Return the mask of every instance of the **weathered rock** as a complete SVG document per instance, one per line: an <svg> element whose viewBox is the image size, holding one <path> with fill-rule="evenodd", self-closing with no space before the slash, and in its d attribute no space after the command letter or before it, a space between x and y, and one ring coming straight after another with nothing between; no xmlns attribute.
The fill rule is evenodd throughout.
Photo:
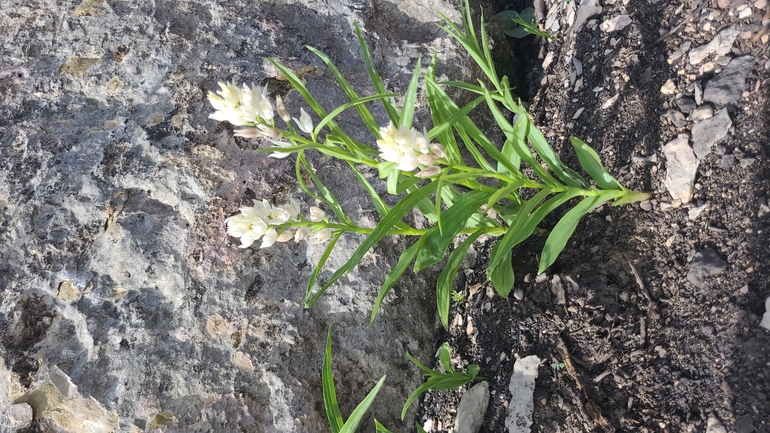
<svg viewBox="0 0 770 433"><path fill-rule="evenodd" d="M581 1L576 13L573 30L575 34L579 33L583 26L591 17L602 13L602 8L600 5L598 0L581 0Z"/></svg>
<svg viewBox="0 0 770 433"><path fill-rule="evenodd" d="M536 355L532 355L515 361L513 373L511 377L509 387L512 397L508 407L505 425L510 433L529 433L533 420L534 401L533 396L535 385L535 380L538 376L538 369L540 360Z"/></svg>
<svg viewBox="0 0 770 433"><path fill-rule="evenodd" d="M709 104L705 104L698 107L692 112L692 121L699 122L713 117L714 112L713 108Z"/></svg>
<svg viewBox="0 0 770 433"><path fill-rule="evenodd" d="M707 420L707 424L706 433L727 433L726 428L720 423L718 419L712 416Z"/></svg>
<svg viewBox="0 0 770 433"><path fill-rule="evenodd" d="M418 369L401 369L406 350L417 356L431 347L435 322L429 275L413 277L390 294L373 327L366 329L376 291L405 244L387 239L311 309L301 307L308 277L326 246L288 243L265 249L239 249L237 241L226 236L224 219L252 198L272 198L281 204L296 196L305 208L315 204L297 188L292 159L268 159L256 149L268 144L234 139L228 125L212 121L206 95L220 81L268 83L272 92L286 93L285 83L266 59L275 58L299 73L312 93L328 111L348 101L333 76L304 45L322 46L361 95L375 94L361 59L352 23L357 20L371 46L374 63L392 91L404 92L418 57L429 59L435 50L446 78L475 80L477 73L455 43L436 27L435 9L459 22L453 1L431 0L414 4L379 1L376 11L358 1L180 1L84 2L80 5L51 0L7 0L0 9L0 31L4 36L0 66L0 276L0 316L5 319L0 337L9 370L23 365L36 380L45 367L58 366L81 397L78 414L92 414L95 406L121 415L119 432L143 429L156 420L169 430L214 431L219 421L261 432L327 432L319 374L327 327L334 325L335 367L346 376L336 378L341 407L346 416L371 388L374 379L388 373L388 381L371 410L380 421L394 426L406 396L421 380ZM344 165L308 153L318 173L356 222L374 227L367 195ZM29 401L50 401L51 405L69 402L53 379L23 393ZM361 239L344 236L320 276L322 281L346 261ZM372 135L353 114L336 119L356 139L373 143ZM307 105L293 90L284 98L292 114ZM15 395L0 394L0 422L6 420ZM428 119L424 101L419 101L415 124L422 128ZM372 109L377 121L387 123L383 109ZM207 327L207 318L217 315L223 319ZM9 376L16 387L24 387L19 376Z"/></svg>
<svg viewBox="0 0 770 433"><path fill-rule="evenodd" d="M711 152L712 147L726 136L732 123L732 121L726 109L722 109L713 116L694 125L692 129L693 150L698 159L702 159Z"/></svg>
<svg viewBox="0 0 770 433"><path fill-rule="evenodd" d="M476 433L479 431L484 420L490 398L488 382L484 381L475 385L462 395L457 411L455 431L459 432Z"/></svg>
<svg viewBox="0 0 770 433"><path fill-rule="evenodd" d="M689 145L689 136L682 134L675 139L665 145L663 150L667 165L664 185L669 192L673 199L680 199L683 203L690 202L696 171L697 173L698 161Z"/></svg>
<svg viewBox="0 0 770 433"><path fill-rule="evenodd" d="M760 326L766 329L770 330L770 297L768 297L765 302L765 313L764 313L761 321Z"/></svg>
<svg viewBox="0 0 770 433"><path fill-rule="evenodd" d="M730 50L735 40L740 33L740 29L732 26L721 31L707 44L692 49L689 53L689 61L691 65L696 65L711 54L724 55L730 52Z"/></svg>
<svg viewBox="0 0 770 433"><path fill-rule="evenodd" d="M707 247L696 253L693 259L687 275L687 280L697 287L701 287L708 277L719 274L723 271L727 264L712 248Z"/></svg>
<svg viewBox="0 0 770 433"><path fill-rule="evenodd" d="M610 33L615 31L619 31L630 25L632 21L628 14L621 14L603 22L600 26L601 30L606 33Z"/></svg>
<svg viewBox="0 0 770 433"><path fill-rule="evenodd" d="M740 97L745 86L746 78L753 68L755 61L754 57L750 56L742 56L731 60L721 72L707 83L704 93L704 100L717 104L722 105L735 103Z"/></svg>

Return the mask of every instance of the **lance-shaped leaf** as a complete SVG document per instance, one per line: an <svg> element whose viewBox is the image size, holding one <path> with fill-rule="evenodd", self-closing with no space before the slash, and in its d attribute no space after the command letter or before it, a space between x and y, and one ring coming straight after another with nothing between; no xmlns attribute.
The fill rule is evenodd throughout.
<svg viewBox="0 0 770 433"><path fill-rule="evenodd" d="M594 181L599 188L607 190L615 190L622 189L621 185L605 170L601 163L599 156L593 149L580 139L575 137L570 137L570 141L577 154L581 166L589 175Z"/></svg>
<svg viewBox="0 0 770 433"><path fill-rule="evenodd" d="M438 312L443 327L448 331L448 322L449 310L451 302L451 295L454 279L460 265L465 257L470 246L485 230L481 229L473 233L456 248L452 252L443 270L438 279L436 293Z"/></svg>
<svg viewBox="0 0 770 433"><path fill-rule="evenodd" d="M425 238L423 235L418 241L414 243L401 254L396 264L387 276L378 294L374 304L369 326L373 324L377 314L385 297L395 285L400 278L413 261L415 256L422 246Z"/></svg>

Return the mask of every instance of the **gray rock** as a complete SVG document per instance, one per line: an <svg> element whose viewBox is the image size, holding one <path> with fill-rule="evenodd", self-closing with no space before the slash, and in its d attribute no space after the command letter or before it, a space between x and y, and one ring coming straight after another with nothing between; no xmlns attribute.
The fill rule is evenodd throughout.
<svg viewBox="0 0 770 433"><path fill-rule="evenodd" d="M505 421L505 425L510 433L530 433L533 420L535 379L538 377L538 369L540 360L536 355L532 355L515 361L513 373L510 380L509 389L512 397L508 407L507 415Z"/></svg>
<svg viewBox="0 0 770 433"><path fill-rule="evenodd" d="M693 98L684 97L676 100L675 103L683 115L688 116L696 109L696 104Z"/></svg>
<svg viewBox="0 0 770 433"><path fill-rule="evenodd" d="M691 65L696 65L711 54L724 55L730 52L730 50L735 40L740 33L740 29L733 27L729 27L720 32L707 44L692 49L689 53L689 61Z"/></svg>
<svg viewBox="0 0 770 433"><path fill-rule="evenodd" d="M480 429L486 413L490 397L488 382L484 381L475 385L462 395L457 411L455 430L459 433L477 433Z"/></svg>
<svg viewBox="0 0 770 433"><path fill-rule="evenodd" d="M711 248L707 247L698 252L694 256L689 270L687 276L687 280L695 286L700 288L709 277L721 273L728 264Z"/></svg>
<svg viewBox="0 0 770 433"><path fill-rule="evenodd" d="M688 203L691 199L693 187L698 165L698 161L689 145L689 136L682 134L675 139L665 145L663 150L666 161L666 176L664 182L665 186L674 200L679 199L684 203Z"/></svg>
<svg viewBox="0 0 770 433"><path fill-rule="evenodd" d="M746 78L753 68L755 61L754 57L748 55L732 59L721 72L707 83L704 93L704 100L720 105L731 104L735 103L740 97L745 86Z"/></svg>
<svg viewBox="0 0 770 433"><path fill-rule="evenodd" d="M735 159L736 161L735 155L731 154L726 154L722 156L721 161L720 163L723 168L728 168L726 169L732 168L735 164Z"/></svg>
<svg viewBox="0 0 770 433"><path fill-rule="evenodd" d="M574 34L578 34L589 18L602 13L602 8L598 0L581 0L580 4L577 10L573 30Z"/></svg>
<svg viewBox="0 0 770 433"><path fill-rule="evenodd" d="M763 328L770 330L770 297L767 297L765 303L765 312L759 325Z"/></svg>
<svg viewBox="0 0 770 433"><path fill-rule="evenodd" d="M726 428L720 423L718 419L712 416L708 418L707 423L706 433L727 433Z"/></svg>
<svg viewBox="0 0 770 433"><path fill-rule="evenodd" d="M684 127L688 123L685 117L680 111L674 110L669 110L666 114L666 116L671 123L678 128Z"/></svg>
<svg viewBox="0 0 770 433"><path fill-rule="evenodd" d="M699 122L710 118L714 116L714 111L712 106L708 104L704 104L696 108L692 113L691 117L694 122Z"/></svg>
<svg viewBox="0 0 770 433"><path fill-rule="evenodd" d="M712 117L698 123L693 126L692 131L693 149L699 160L702 159L711 152L712 146L724 138L728 132L732 122L726 109L722 109Z"/></svg>
<svg viewBox="0 0 770 433"><path fill-rule="evenodd" d="M733 426L735 433L751 433L755 431L753 424L753 420L751 414L747 414L738 418L735 422Z"/></svg>
<svg viewBox="0 0 770 433"><path fill-rule="evenodd" d="M268 143L233 138L229 127L207 118L213 112L205 93L217 89L217 81L282 83L268 57L304 74L302 80L328 111L348 100L320 60L305 48L306 43L323 48L362 96L375 93L361 60L352 22L361 22L377 68L393 92L404 92L418 57L428 60L435 51L447 77L475 82L476 76L465 53L436 27L436 10L459 22L454 1L428 0L415 7L393 2L378 2L376 15L367 2L337 0L274 2L200 0L108 2L86 1L79 6L52 0L6 0L0 10L0 30L14 37L1 40L0 127L0 266L0 317L4 318L0 339L9 369L41 361L40 371L56 366L70 379L63 388L94 399L109 412L120 414L119 433L162 422L166 431L217 431L219 425L259 432L327 432L319 372L328 325L334 325L334 360L340 404L346 416L384 373L389 377L370 412L386 425L396 425L404 399L421 381L418 369L402 369L406 350L419 358L432 346L435 318L429 274L407 278L387 299L372 329L365 328L378 288L405 245L388 239L309 310L301 306L308 278L325 246L288 243L265 249L239 249L237 240L227 237L224 220L251 198L273 197L279 204L298 197L304 210L314 204L297 187L292 159L276 160L256 151ZM368 197L344 165L309 153L318 173L358 224L374 227ZM344 236L319 277L323 280L344 263L362 239ZM337 120L355 139L373 143L372 134L351 114ZM0 426L7 419L10 403L28 391L14 378L10 394L0 391ZM294 90L284 98L294 116L305 103ZM205 327L208 317L222 317L210 338ZM415 125L427 125L427 110L417 111ZM372 115L385 125L386 114L379 108Z"/></svg>

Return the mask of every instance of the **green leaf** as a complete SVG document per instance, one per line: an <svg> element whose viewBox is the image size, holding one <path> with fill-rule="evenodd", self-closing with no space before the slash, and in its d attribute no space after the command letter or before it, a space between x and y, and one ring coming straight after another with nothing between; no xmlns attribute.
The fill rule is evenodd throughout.
<svg viewBox="0 0 770 433"><path fill-rule="evenodd" d="M370 53L367 46L362 33L357 22L354 23L354 24L366 69L375 88L378 94L386 94L387 92L383 82L374 68ZM399 124L399 115L397 109L387 100L382 100L382 104L386 111L391 122L395 125Z"/></svg>
<svg viewBox="0 0 770 433"><path fill-rule="evenodd" d="M393 287L413 261L415 256L420 249L424 241L424 235L401 254L396 264L391 270L387 276L384 283L379 291L374 304L369 325L370 328L373 324L377 314L385 297Z"/></svg>
<svg viewBox="0 0 770 433"><path fill-rule="evenodd" d="M323 118L316 127L313 132L313 136L317 136L323 128L337 116L346 110L353 107L357 107L365 103L377 100L398 96L394 94L379 94L356 99L340 106Z"/></svg>
<svg viewBox="0 0 770 433"><path fill-rule="evenodd" d="M503 298L507 298L513 287L515 278L513 269L512 268L512 255L509 249L508 252L501 254L502 258L488 268L488 276L495 289Z"/></svg>
<svg viewBox="0 0 770 433"><path fill-rule="evenodd" d="M427 373L426 375L428 376L432 376L437 374L441 375L439 373L432 369L420 363L416 358L412 357L407 351L406 355L408 359L412 362L419 368Z"/></svg>
<svg viewBox="0 0 770 433"><path fill-rule="evenodd" d="M329 327L327 334L327 339L324 359L322 369L322 379L324 403L326 410L332 433L339 433L343 427L344 421L340 412L336 395L332 367L331 355L332 347L332 340L331 327Z"/></svg>
<svg viewBox="0 0 770 433"><path fill-rule="evenodd" d="M442 271L438 279L436 292L438 312L440 319L444 329L448 330L448 322L449 310L451 302L451 294L455 276L460 265L465 257L470 246L485 230L479 229L462 242L450 255L446 265Z"/></svg>
<svg viewBox="0 0 770 433"><path fill-rule="evenodd" d="M581 166L601 189L610 190L617 190L622 188L618 181L611 176L604 168L601 163L599 156L593 149L580 139L575 137L570 137L570 141L576 152Z"/></svg>
<svg viewBox="0 0 770 433"><path fill-rule="evenodd" d="M303 155L301 157L305 170L308 174L327 204L339 219L347 224L351 224L351 222L345 214L336 198L333 194L316 175L312 167Z"/></svg>
<svg viewBox="0 0 770 433"><path fill-rule="evenodd" d="M378 421L375 418L376 433L392 433Z"/></svg>
<svg viewBox="0 0 770 433"><path fill-rule="evenodd" d="M419 424L416 424L416 428L418 433L427 433L423 427Z"/></svg>
<svg viewBox="0 0 770 433"><path fill-rule="evenodd" d="M433 387L442 381L442 377L430 377L411 394L407 399L403 407L401 415L401 420L403 421L405 417L407 411L410 406L414 400L427 390L434 389Z"/></svg>
<svg viewBox="0 0 770 433"><path fill-rule="evenodd" d="M506 10L495 15L494 17L498 22L503 32L509 36L516 38L523 38L529 35L526 29L519 24L514 22L514 18L521 18L518 12L511 10Z"/></svg>
<svg viewBox="0 0 770 433"><path fill-rule="evenodd" d="M588 186L583 179L578 175L573 175L574 172L566 167L551 147L540 130L533 125L529 120L528 116L519 116L519 122L526 123L527 137L535 150L540 157L557 176L568 186L579 188L584 188Z"/></svg>
<svg viewBox="0 0 770 433"><path fill-rule="evenodd" d="M416 66L405 95L400 120L399 126L405 128L411 128L413 118L416 99L417 87L419 80L421 65L421 59L418 57Z"/></svg>
<svg viewBox="0 0 770 433"><path fill-rule="evenodd" d="M468 366L468 373L471 377L475 379L480 371L480 367L476 364L472 364Z"/></svg>
<svg viewBox="0 0 770 433"><path fill-rule="evenodd" d="M330 241L320 258L309 278L305 296L303 300L307 309L311 306L307 302L311 297L312 289L322 269L340 237L345 232L341 231L334 232Z"/></svg>
<svg viewBox="0 0 770 433"><path fill-rule="evenodd" d="M597 207L617 196L617 191L610 191L599 196L587 197L582 200L563 216L550 233L542 250L538 274L544 272L556 259L565 246L571 236L574 232L581 218L586 214Z"/></svg>
<svg viewBox="0 0 770 433"><path fill-rule="evenodd" d="M327 66L333 74L351 101L359 99L357 94L340 72L326 55L313 47L307 46L308 49L319 57ZM379 135L379 125L365 106L357 105L356 108L362 120L367 127L375 136Z"/></svg>
<svg viewBox="0 0 770 433"><path fill-rule="evenodd" d="M367 251L378 241L387 234L394 224L401 220L407 212L411 211L419 202L435 191L436 186L436 182L432 182L427 185L416 190L408 194L401 200L382 218L380 222L354 252L351 258L341 267L335 272L327 283L313 295L310 301L305 303L306 307L311 305L335 282L359 263Z"/></svg>
<svg viewBox="0 0 770 433"><path fill-rule="evenodd" d="M468 219L485 203L489 196L488 193L481 191L471 191L466 194L445 211L443 213L443 217L444 222L441 231L437 225L430 229L424 236L426 239L423 247L419 252L414 267L415 273L439 262L443 258L448 247L456 235L466 228Z"/></svg>
<svg viewBox="0 0 770 433"><path fill-rule="evenodd" d="M380 179L388 177L394 170L397 170L398 162L392 162L384 161L377 164L376 168L378 169Z"/></svg>
<svg viewBox="0 0 770 433"><path fill-rule="evenodd" d="M455 373L451 365L451 349L448 342L442 343L439 353L439 360L441 365L443 366L446 373L449 374Z"/></svg>
<svg viewBox="0 0 770 433"><path fill-rule="evenodd" d="M366 412L373 402L380 389L384 383L386 376L383 376L369 393L364 400L362 400L352 413L339 433L355 433L361 420Z"/></svg>

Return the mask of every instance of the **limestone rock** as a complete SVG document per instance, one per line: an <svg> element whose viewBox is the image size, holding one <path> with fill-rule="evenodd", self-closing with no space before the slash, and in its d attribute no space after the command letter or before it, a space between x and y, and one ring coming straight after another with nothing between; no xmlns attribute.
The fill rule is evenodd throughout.
<svg viewBox="0 0 770 433"><path fill-rule="evenodd" d="M509 387L512 397L508 407L508 411L505 423L506 427L510 433L529 433L533 421L535 380L538 376L538 367L541 361L535 354L516 361L514 365L514 370L511 378Z"/></svg>
<svg viewBox="0 0 770 433"><path fill-rule="evenodd" d="M693 149L698 159L702 159L711 152L712 147L726 136L732 123L732 121L726 109L722 109L713 116L695 124L692 129Z"/></svg>
<svg viewBox="0 0 770 433"><path fill-rule="evenodd" d="M689 271L687 275L687 280L697 287L701 287L709 277L720 274L728 264L711 248L707 247L695 254Z"/></svg>
<svg viewBox="0 0 770 433"><path fill-rule="evenodd" d="M429 60L435 51L446 79L476 81L478 73L460 47L438 28L435 10L460 23L455 1L378 2L376 12L368 2L344 0L230 1L108 1L6 0L0 10L0 30L14 37L0 41L0 206L0 273L3 277L0 316L7 318L0 336L9 370L25 365L28 376L7 376L36 409L76 401L67 413L98 415L107 426L112 422L98 407L122 414L120 433L143 429L162 412L173 414L174 426L165 431L216 431L216 420L238 424L226 414L242 414L250 432L327 432L318 372L328 325L335 325L335 366L346 373L337 390L342 409L353 408L369 391L372 377L389 376L369 415L394 426L407 395L422 381L417 369L401 369L406 350L419 357L432 347L435 311L430 274L407 277L386 300L373 327L367 329L371 308L380 285L405 245L388 239L309 310L302 307L307 281L325 246L288 243L265 249L239 249L237 241L227 236L224 220L252 198L299 199L303 208L317 204L298 189L292 159L270 159L257 151L269 143L233 138L229 126L209 119L212 109L205 96L221 81L268 83L271 92L282 94L293 116L307 106L297 91L289 91L267 58L279 60L298 73L318 100L329 111L349 100L322 62L304 47L308 44L323 48L361 96L376 94L363 64L352 24L358 22L371 49L374 64L393 93L405 92L418 57ZM367 195L344 164L308 152L316 171L357 224L373 227L377 224ZM362 239L344 236L320 275L323 280L346 261ZM337 122L357 140L373 143L374 137L354 113L340 115ZM42 368L57 365L82 399L66 398ZM226 336L242 331L236 339L206 335L206 320L217 313L224 319ZM249 357L254 371L248 375L232 362L238 350ZM416 101L415 126L429 125L425 100ZM12 395L0 394L0 422L7 420ZM384 109L372 109L377 122L388 123ZM32 377L42 385L28 390Z"/></svg>
<svg viewBox="0 0 770 433"><path fill-rule="evenodd" d="M462 395L457 411L457 415L455 428L456 432L476 433L480 430L482 424L486 413L490 397L488 382L484 381L475 385Z"/></svg>
<svg viewBox="0 0 770 433"><path fill-rule="evenodd" d="M674 200L679 199L685 204L691 200L693 187L698 165L698 160L689 145L688 135L681 134L675 139L665 145L663 150L666 160L666 176L664 181L664 185Z"/></svg>
<svg viewBox="0 0 770 433"><path fill-rule="evenodd" d="M708 82L704 91L704 100L717 104L722 105L735 103L740 97L745 86L746 78L753 68L755 61L754 57L748 55L740 57L731 60L719 74Z"/></svg>

